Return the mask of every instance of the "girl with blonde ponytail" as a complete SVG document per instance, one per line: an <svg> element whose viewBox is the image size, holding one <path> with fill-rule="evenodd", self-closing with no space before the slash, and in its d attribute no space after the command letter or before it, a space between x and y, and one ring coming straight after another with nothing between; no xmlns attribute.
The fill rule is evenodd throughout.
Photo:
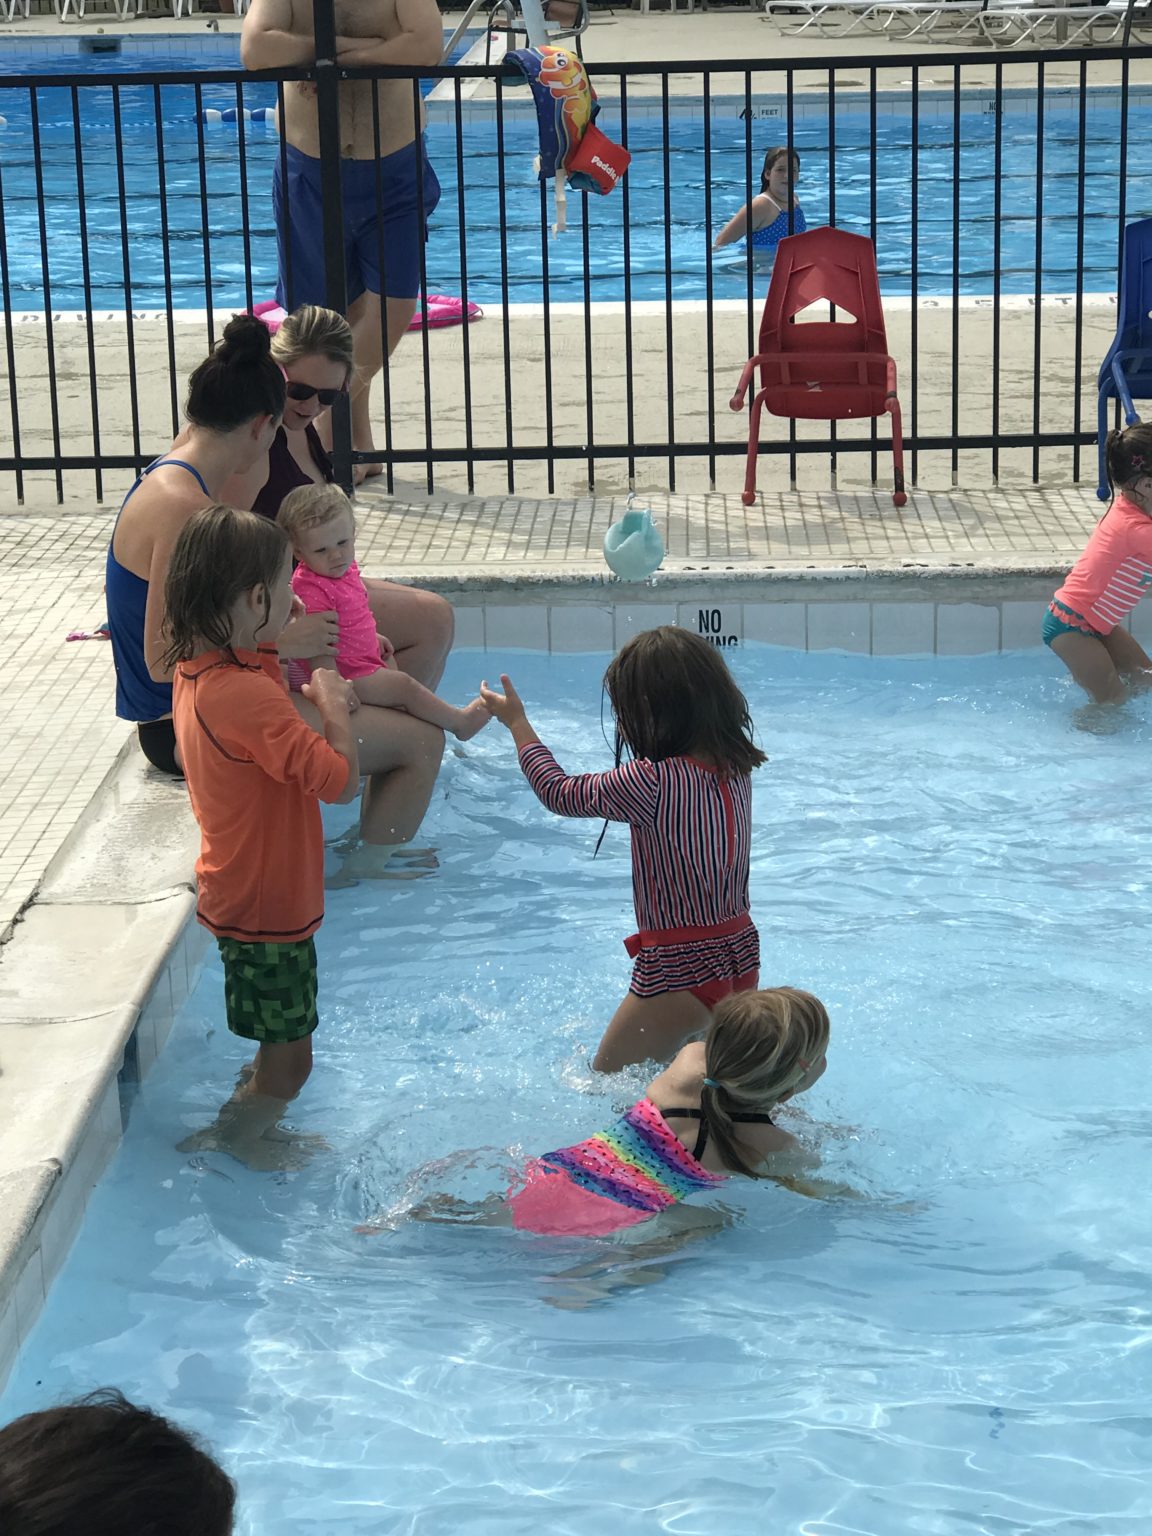
<svg viewBox="0 0 1152 1536"><path fill-rule="evenodd" d="M697 1192L714 1189L732 1174L775 1179L807 1192L818 1192L794 1180L796 1140L772 1121L772 1110L816 1083L824 1072L830 1020L822 1003L810 993L787 987L734 994L718 1003L703 1042L690 1042L650 1085L645 1096L606 1131L530 1161L521 1185L506 1198L513 1224L520 1229L555 1235L604 1235L644 1221Z"/></svg>

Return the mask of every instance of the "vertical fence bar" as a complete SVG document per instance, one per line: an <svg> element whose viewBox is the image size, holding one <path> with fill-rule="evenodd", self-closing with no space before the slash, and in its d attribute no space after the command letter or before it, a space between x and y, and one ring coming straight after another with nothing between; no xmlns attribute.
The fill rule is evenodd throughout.
<svg viewBox="0 0 1152 1536"><path fill-rule="evenodd" d="M510 494L515 490L514 460L512 456L513 434L512 409L512 382L509 305L510 297L508 262L504 124L504 80L498 75L495 82L496 88L497 166L499 228L500 232L502 327L505 419L505 434L508 453L507 464L507 487Z"/></svg>
<svg viewBox="0 0 1152 1536"><path fill-rule="evenodd" d="M245 308L250 313L253 307L251 244L247 168L246 121L243 92L243 83L239 78L236 82L236 123L238 142L238 172L241 208L241 229L244 269Z"/></svg>
<svg viewBox="0 0 1152 1536"><path fill-rule="evenodd" d="M180 418L175 347L170 236L166 179L166 158L163 129L161 88L157 84L153 89L153 104L156 139L157 177L164 290L165 325L168 359L168 375L169 397L173 439L179 433Z"/></svg>
<svg viewBox="0 0 1152 1536"><path fill-rule="evenodd" d="M112 85L117 181L124 288L127 356L133 450L138 473L145 460L141 449L139 404L133 308L131 261L122 116L121 109L121 88L117 85Z"/></svg>
<svg viewBox="0 0 1152 1536"><path fill-rule="evenodd" d="M745 273L746 307L747 356L752 357L756 351L754 343L754 316L753 312L755 267L751 223L751 205L753 197L752 176L752 122L753 116L751 71L746 70L744 74L745 170L745 207L747 211L747 225L745 237L746 269Z"/></svg>
<svg viewBox="0 0 1152 1536"><path fill-rule="evenodd" d="M869 165L869 235L874 247L877 248L878 230L877 201L878 181L877 163L878 125L877 95L878 75L876 67L869 69L869 142L873 150L868 157ZM872 485L877 487L879 462L877 435L874 425L872 435L873 439L870 455L870 476Z"/></svg>
<svg viewBox="0 0 1152 1536"><path fill-rule="evenodd" d="M284 83L280 80L277 84L277 120L279 127L278 152L279 185L281 196L281 204L277 235L280 275L284 286L283 307L290 313L296 308L291 242L289 234L291 227L291 216L287 154L287 139L284 131L285 115Z"/></svg>
<svg viewBox="0 0 1152 1536"><path fill-rule="evenodd" d="M538 179L541 243L541 268L543 307L543 361L545 380L545 421L549 455L547 461L547 479L549 494L555 494L555 470L556 462L553 450L554 416L552 357L551 338L551 310L550 291L548 182L544 179Z"/></svg>
<svg viewBox="0 0 1152 1536"><path fill-rule="evenodd" d="M630 178L625 174L621 184L623 203L622 209L625 343L625 378L628 457L628 481L630 491L635 491L636 469L635 442L635 391L630 226ZM629 144L627 76L620 77L621 141L626 149Z"/></svg>
<svg viewBox="0 0 1152 1536"><path fill-rule="evenodd" d="M910 319L911 379L910 384L910 420L913 445L911 452L911 480L915 486L918 478L918 407L919 387L918 320L919 164L919 65L915 61L911 65L911 182Z"/></svg>
<svg viewBox="0 0 1152 1536"><path fill-rule="evenodd" d="M321 182L326 304L344 316L347 312L347 277L343 237L343 205L338 66L336 62L336 36L334 0L314 0L313 9L317 115ZM354 485L349 395L341 393L332 408L333 473L337 482L350 494Z"/></svg>
<svg viewBox="0 0 1152 1536"><path fill-rule="evenodd" d="M1121 62L1120 143L1119 150L1117 215L1118 219L1117 242L1117 270L1122 269L1124 234L1127 206L1127 174L1129 150L1130 63L1130 57L1126 52Z"/></svg>
<svg viewBox="0 0 1152 1536"><path fill-rule="evenodd" d="M93 447L95 491L97 502L103 502L103 476L101 463L99 407L90 256L88 246L88 233L82 139L80 129L80 105L78 88L73 84L70 92L73 124L73 140L76 170L78 231L80 242L82 284L84 296L86 337L88 358L89 392Z"/></svg>
<svg viewBox="0 0 1152 1536"><path fill-rule="evenodd" d="M675 419L675 383L672 278L672 222L670 132L670 89L669 74L665 71L661 76L663 187L664 240L665 252L665 334L667 423L669 489L674 492L676 488Z"/></svg>
<svg viewBox="0 0 1152 1536"><path fill-rule="evenodd" d="M42 277L45 310L44 315L53 451L56 460L55 475L57 501L63 503L63 477L60 463L61 442L52 309L49 251L40 128L38 93L36 87L30 89L31 118Z"/></svg>
<svg viewBox="0 0 1152 1536"><path fill-rule="evenodd" d="M1032 482L1039 483L1040 454L1039 437L1041 421L1042 306L1043 284L1043 194L1045 103L1044 95L1045 67L1043 62L1038 62L1037 68L1036 174L1035 181L1034 315L1033 340Z"/></svg>
<svg viewBox="0 0 1152 1536"><path fill-rule="evenodd" d="M714 285L712 235L712 174L711 131L712 127L711 74L705 69L702 78L703 112L703 141L705 252L705 305L705 337L708 434L708 467L709 489L716 490L716 447L717 432L715 402L715 384Z"/></svg>
<svg viewBox="0 0 1152 1536"><path fill-rule="evenodd" d="M24 504L24 487L15 349L14 342L13 315L6 218L3 187L3 157L0 157L0 290L3 296L4 327L9 389L9 407L15 464L15 480L18 505Z"/></svg>
<svg viewBox="0 0 1152 1536"><path fill-rule="evenodd" d="M958 483L959 451L956 445L960 427L959 416L960 286L960 257L959 238L961 205L960 201L961 131L961 67L956 65L953 71L953 113L952 117L953 139L952 174L952 264L951 281L952 303L951 330L951 483L954 489Z"/></svg>
<svg viewBox="0 0 1152 1536"><path fill-rule="evenodd" d="M1083 364L1083 321L1085 278L1084 267L1085 245L1085 205L1087 74L1087 61L1082 58L1079 68L1077 195L1076 223L1077 227L1075 290L1075 327L1073 385L1073 483L1079 483L1081 470L1081 448L1079 437L1082 427L1081 371Z"/></svg>
<svg viewBox="0 0 1152 1536"><path fill-rule="evenodd" d="M827 106L828 122L829 166L829 224L834 228L836 224L836 133L835 98L836 87L835 70L828 70L828 101ZM838 463L837 440L837 424L834 419L829 422L829 432L831 444L830 455L830 469L831 487L834 492L837 488ZM836 309L833 304L830 308L831 319L836 319ZM872 438L876 438L876 423L872 423Z"/></svg>
<svg viewBox="0 0 1152 1536"><path fill-rule="evenodd" d="M794 152L794 69L789 65L786 72L786 145L790 166ZM789 453L789 483L793 494L797 489L797 478L798 462L796 421L793 417L788 419ZM793 229L790 216L789 230Z"/></svg>
<svg viewBox="0 0 1152 1536"><path fill-rule="evenodd" d="M212 348L215 338L208 194L206 164L206 148L203 97L202 87L198 82L194 88L197 131L197 143L204 285L208 347Z"/></svg>
<svg viewBox="0 0 1152 1536"><path fill-rule="evenodd" d="M385 486L390 495L394 492L394 483L392 409L391 357L387 307L388 261L384 233L385 222L384 215L382 179L380 172L381 146L379 103L379 82L372 79L370 93L372 111L374 158L376 167L374 178L376 213L376 239L381 298L379 322L385 445Z"/></svg>
<svg viewBox="0 0 1152 1536"><path fill-rule="evenodd" d="M467 217L465 187L465 165L463 149L462 81L457 77L454 81L454 109L456 140L457 211L460 258L461 298L463 312L462 349L464 421L467 487L470 495L475 491L475 469L472 409L471 353L470 322L468 318L469 290L467 243ZM546 409L548 425L548 440L551 445L551 389L549 376L546 387ZM549 494L553 491L553 460L548 461ZM545 355L548 360L547 312L545 318Z"/></svg>
<svg viewBox="0 0 1152 1536"><path fill-rule="evenodd" d="M993 106L994 128L993 199L993 296L992 310L993 330L991 372L992 449L991 454L993 484L999 483L1000 448L1001 306L1002 196L1003 147L1003 64L996 62L994 77L995 90Z"/></svg>
<svg viewBox="0 0 1152 1536"><path fill-rule="evenodd" d="M426 466L426 488L430 496L435 488L433 452L433 412L430 334L428 320L427 243L425 237L428 216L426 208L424 162L426 148L423 132L420 78L413 78L411 84L414 134L416 147L417 225L419 232L419 291L416 304L423 307L424 322L420 328L421 350L424 381L424 415ZM387 313L386 294L381 292L381 311ZM462 323L467 324L466 312Z"/></svg>
<svg viewBox="0 0 1152 1536"><path fill-rule="evenodd" d="M585 376L585 412L587 447L587 481L589 493L593 494L595 490L595 428L593 383L591 261L589 230L590 206L587 192L582 192L582 208L583 316L583 329Z"/></svg>

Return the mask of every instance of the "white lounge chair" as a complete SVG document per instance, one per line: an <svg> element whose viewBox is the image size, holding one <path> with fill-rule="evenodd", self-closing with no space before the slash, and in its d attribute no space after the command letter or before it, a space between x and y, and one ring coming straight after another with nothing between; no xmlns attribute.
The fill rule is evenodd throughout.
<svg viewBox="0 0 1152 1536"><path fill-rule="evenodd" d="M1042 46L1051 41L1063 47L1106 45L1117 39L1124 25L1124 5L1036 5L1033 0L994 0L980 15L980 27L985 40L996 47Z"/></svg>

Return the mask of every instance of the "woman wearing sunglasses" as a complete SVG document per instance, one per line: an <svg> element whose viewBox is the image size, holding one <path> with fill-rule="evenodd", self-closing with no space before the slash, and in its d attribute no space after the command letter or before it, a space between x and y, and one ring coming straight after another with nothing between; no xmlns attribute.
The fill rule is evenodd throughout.
<svg viewBox="0 0 1152 1536"><path fill-rule="evenodd" d="M274 520L286 495L302 486L332 482L332 463L317 430L317 422L348 387L354 370L352 330L338 312L306 305L282 320L271 341L271 355L282 371L286 398L281 423L265 454L226 483L219 499L228 506L255 511ZM364 706L356 715L360 768L372 778L362 802L361 832L366 844L393 846L405 844L414 836L430 800L444 747L443 732L425 722L393 710ZM453 641L454 621L451 606L438 595L379 580L364 580L378 631L392 641L395 665L434 691ZM337 614L323 611L293 619L278 640L281 659L309 658L336 653L338 640ZM311 720L312 706L298 694L292 695L302 715Z"/></svg>
<svg viewBox="0 0 1152 1536"><path fill-rule="evenodd" d="M265 458L227 484L223 500L229 505L254 511L274 520L285 497L298 487L333 481L332 463L316 425L349 385L354 371L352 330L345 319L334 311L311 305L299 308L283 321L272 337L272 356L285 372L287 397L281 426ZM454 620L451 605L435 594L380 580L365 580L378 630L392 641L397 667L435 691L453 640ZM300 621L299 640L313 647L298 653L306 656L336 651L335 615L312 615Z"/></svg>

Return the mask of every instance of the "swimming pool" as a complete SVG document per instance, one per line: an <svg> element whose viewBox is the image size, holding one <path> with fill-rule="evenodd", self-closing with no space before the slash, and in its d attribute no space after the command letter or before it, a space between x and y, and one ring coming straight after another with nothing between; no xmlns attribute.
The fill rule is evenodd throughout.
<svg viewBox="0 0 1152 1536"><path fill-rule="evenodd" d="M672 118L666 141L661 117L633 110L627 137L634 156L624 195L570 200L568 234L548 241L532 164L537 142L534 116L513 106L505 126L503 234L499 193L500 156L494 119L471 115L464 124L464 216L469 296L483 303L510 302L540 302L545 288L555 302L639 300L704 298L710 237L744 201L746 140L742 98L713 101L708 175L703 120L686 110ZM160 91L167 207L160 206L153 91L131 86L121 89L129 250L126 286L110 90L85 89L82 163L94 310L151 309L166 308L160 220L167 216L175 308L203 309L207 262L214 306L242 305L249 265L255 299L271 296L277 276L269 184L278 143L271 125L248 123L245 134L250 261L243 246L244 201L236 124L214 123L204 128L205 192L201 189L196 103L192 87L164 87ZM987 94L965 93L959 148L959 221L953 218L954 135L949 96L923 91L916 160L915 245L913 241L913 135L910 109L897 101L879 115L874 149L865 99L840 91L835 104L835 153L830 153L827 114L803 113L794 124L794 142L803 157L800 195L810 226L827 220L864 234L872 230L872 165L876 173L875 225L882 286L888 295L918 293L951 293L954 237L958 239L959 293L991 293L996 263L992 171L996 117ZM1080 221L1079 122L1067 92L1046 97L1040 267L1043 293L1069 293L1077 287L1077 238L1083 222L1085 291L1114 293L1119 230L1119 113L1114 94L1089 112ZM1005 294L1033 294L1037 286L1037 119L1034 93L1010 92L1004 95L1000 276ZM74 311L84 306L72 106L66 91L40 92L52 308ZM45 308L28 95L0 89L4 128L3 211L15 310ZM456 126L436 109L428 143L444 192L427 248L428 290L458 293L462 283ZM1129 141L1125 218L1152 211L1152 104L1134 90L1127 112ZM736 248L713 259L713 297L738 301L749 294L746 260ZM237 108L234 86L205 86L202 104L220 111ZM755 126L754 153L786 135L779 119ZM250 109L273 104L273 88L248 84L243 99ZM610 135L619 133L619 111L607 101L601 121ZM589 218L587 290L581 219ZM524 105L524 94L508 89L505 100Z"/></svg>
<svg viewBox="0 0 1152 1536"><path fill-rule="evenodd" d="M746 649L730 653L772 760L757 778L753 895L768 979L813 987L833 1013L829 1072L806 1104L813 1118L842 1127L827 1139L829 1167L874 1197L865 1203L814 1204L771 1187L725 1187L726 1230L668 1254L406 1223L372 1240L351 1229L383 1206L396 1217L421 1193L497 1189L520 1153L560 1144L605 1122L638 1082L591 1082L584 1061L628 976L620 937L630 929L626 835L612 830L594 863L595 824L549 819L529 796L498 726L449 757L427 829L443 864L433 880L334 893L320 941L324 1011L317 1070L294 1118L332 1143L304 1172L280 1179L173 1152L179 1130L207 1120L244 1051L221 1029L220 973L211 964L134 1112L124 1144L0 1405L5 1416L110 1381L208 1435L242 1485L242 1536L453 1536L775 1532L1006 1536L1041 1531L1140 1536L1149 1528L1147 1354L1152 1258L1141 1194L1152 1174L1142 936L1152 838L1144 788L1152 706L1144 700L1115 737L1076 732L1071 687L1045 654L898 662ZM542 732L571 768L602 766L597 658L516 657L511 667ZM461 698L501 657L455 655L444 692Z"/></svg>

